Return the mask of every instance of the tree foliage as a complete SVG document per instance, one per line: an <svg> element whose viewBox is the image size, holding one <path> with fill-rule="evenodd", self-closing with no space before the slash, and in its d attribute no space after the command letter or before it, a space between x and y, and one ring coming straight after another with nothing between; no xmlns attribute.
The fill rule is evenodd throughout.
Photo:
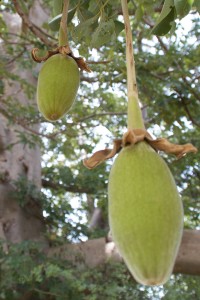
<svg viewBox="0 0 200 300"><path fill-rule="evenodd" d="M37 79L39 68L30 57L30 50L36 46L43 52L54 47L57 43L59 18L61 8L54 5L55 1L43 0L43 7L50 16L38 31L36 25L23 19L22 32L11 33L6 22L7 14L27 16L32 5L32 1L2 1L0 5L1 50L3 50L0 59L0 92L2 96L0 102L0 112L7 120L8 126L17 127L18 142L31 147L40 146L42 153L42 188L40 192L35 193L33 183L21 177L14 183L18 192L17 200L21 206L27 196L42 204L46 226L46 235L51 245L57 245L79 241L97 237L107 236L109 229L107 218L107 188L108 176L112 161L108 161L94 170L87 170L82 163L82 159L97 149L111 147L113 139L120 138L126 129L126 78L125 55L125 36L120 2L113 0L92 1L71 0L68 21L69 42L73 50L84 56L92 70L91 74L81 73L81 84L75 104L66 117L52 124L41 116L35 104L36 85L29 84L19 71L32 70L33 78ZM199 74L198 59L200 55L198 14L199 6L198 1L164 1L156 1L129 1L134 43L138 88L147 128L155 137L169 137L170 141L181 144L190 142L200 148L199 93ZM30 299L110 299L196 299L200 298L199 278L179 275L173 277L166 286L158 288L145 288L135 283L124 266L111 264L100 267L94 271L81 267L77 269L68 262L45 257L38 245L27 242L20 245L10 246L9 256L2 251L0 261L1 266L0 299L26 299L21 297L30 292ZM183 199L186 228L198 228L200 207L200 170L199 166L200 154L188 155L178 162L174 157L163 156L169 164ZM6 96L5 80L9 84L16 82L25 93L29 102L28 106L19 103L16 95ZM101 210L101 223L92 229L89 225L96 208ZM14 61L16 65L16 73L11 72L9 67ZM40 123L39 131L32 130L32 125ZM4 181L4 174L0 174L0 178ZM161 38L160 34L168 34Z"/></svg>

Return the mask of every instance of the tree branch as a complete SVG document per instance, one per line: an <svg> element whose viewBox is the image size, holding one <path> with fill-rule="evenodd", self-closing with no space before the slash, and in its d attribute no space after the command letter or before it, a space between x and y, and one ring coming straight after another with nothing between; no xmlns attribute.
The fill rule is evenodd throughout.
<svg viewBox="0 0 200 300"><path fill-rule="evenodd" d="M90 83L98 82L98 78L94 77L91 77L81 76L80 80L81 82L84 81Z"/></svg>
<svg viewBox="0 0 200 300"><path fill-rule="evenodd" d="M182 73L182 66L177 60L173 60L173 62L176 66L177 68L181 73L181 77L184 83L187 87L191 94L193 94L196 99L196 100L200 101L200 99L199 95L191 86L191 82L188 81L186 77ZM163 42L162 38L158 36L156 36L164 52L167 54L168 50L168 49L167 45ZM151 28L153 28L154 24L151 23L148 19L144 18L143 17L144 22Z"/></svg>
<svg viewBox="0 0 200 300"><path fill-rule="evenodd" d="M24 51L28 51L27 50L24 46L22 50L22 51L17 54L16 56L12 57L12 59L7 62L6 61L6 65L8 65L12 63L19 58L26 52Z"/></svg>
<svg viewBox="0 0 200 300"><path fill-rule="evenodd" d="M195 126L200 127L200 123L199 123L195 120L191 114L191 113L186 102L186 98L182 96L180 92L176 90L175 90L178 95L180 99L184 109L189 118L189 120L194 124L192 125L197 125Z"/></svg>
<svg viewBox="0 0 200 300"><path fill-rule="evenodd" d="M121 0L122 9L125 28L126 46L126 58L127 80L127 85L128 107L128 119L127 121L128 129L141 128L145 128L139 103L138 92L136 78L136 73L134 55L132 36L132 31L131 29L129 16L128 5L127 0Z"/></svg>
<svg viewBox="0 0 200 300"><path fill-rule="evenodd" d="M17 0L13 0L14 8L15 6L16 11L22 19L24 23L34 35L35 35L46 45L50 47L53 47L53 43L50 41L49 40L47 34L40 29L31 22L28 17L23 11L20 6Z"/></svg>
<svg viewBox="0 0 200 300"><path fill-rule="evenodd" d="M96 113L86 116L82 118L75 122L78 123L79 123L92 118L92 119L94 118L98 118L103 116L107 116L111 115L109 116L121 115L125 115L128 113L126 112L104 112L100 113L96 114L98 113Z"/></svg>
<svg viewBox="0 0 200 300"><path fill-rule="evenodd" d="M107 64L111 62L113 60L106 60L102 61L86 61L87 64Z"/></svg>
<svg viewBox="0 0 200 300"><path fill-rule="evenodd" d="M79 187L75 185L68 186L65 184L56 183L52 181L44 179L42 179L42 185L44 188L48 188L56 190L63 189L67 192L78 193L94 194L94 190L86 187Z"/></svg>
<svg viewBox="0 0 200 300"><path fill-rule="evenodd" d="M100 239L89 240L83 243L71 244L66 245L59 247L50 248L48 252L48 256L59 256L63 259L69 260L75 264L78 264L77 257L79 257L79 263L85 263L89 267L95 267L110 260L119 261L123 261L118 252L114 243L110 242L106 243L106 238L98 238ZM184 230L181 244L175 264L173 273L179 273L191 275L200 275L200 230Z"/></svg>

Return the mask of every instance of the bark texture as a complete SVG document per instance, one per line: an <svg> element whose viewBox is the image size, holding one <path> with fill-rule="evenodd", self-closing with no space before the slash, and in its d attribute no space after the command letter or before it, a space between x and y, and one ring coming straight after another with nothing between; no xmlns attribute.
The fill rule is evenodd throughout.
<svg viewBox="0 0 200 300"><path fill-rule="evenodd" d="M84 264L89 267L95 267L101 264L105 263L110 260L122 262L123 260L120 255L115 246L114 242L110 242L106 243L106 238L100 238L98 239L90 240L83 243L67 245L60 247L50 249L48 253L49 256L53 256L57 255L64 259L69 260L77 264ZM200 230L184 230L184 232L181 244L174 268L174 273L179 273L191 275L200 275Z"/></svg>
<svg viewBox="0 0 200 300"><path fill-rule="evenodd" d="M16 200L18 191L14 183L22 176L35 185L40 191L41 185L41 171L40 162L41 156L39 147L36 145L32 148L19 142L19 133L25 133L26 129L14 120L13 124L9 124L6 114L6 106L3 99L11 99L16 100L16 108L19 104L27 107L31 102L35 103L35 99L28 99L27 95L24 93L20 83L15 80L8 80L4 82L4 94L0 103L0 118L0 239L15 243L28 239L35 240L43 240L44 224L42 216L42 210L39 202L35 199L24 199L24 204L22 205ZM16 14L10 14L6 12L2 15L9 29L9 32L13 34L13 42L17 42L23 25L20 17ZM8 71L13 74L18 75L32 85L36 85L36 79L33 75L32 70L23 69L14 60L8 64ZM38 25L42 24L44 20L44 13L37 4L33 2L33 6L30 11L30 19ZM30 127L37 132L39 129L39 124L33 125ZM16 115L16 119L20 116Z"/></svg>

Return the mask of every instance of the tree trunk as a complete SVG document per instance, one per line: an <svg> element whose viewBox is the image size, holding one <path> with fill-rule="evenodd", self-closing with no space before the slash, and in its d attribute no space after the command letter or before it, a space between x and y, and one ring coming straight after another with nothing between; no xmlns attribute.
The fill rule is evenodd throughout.
<svg viewBox="0 0 200 300"><path fill-rule="evenodd" d="M15 243L30 239L31 240L44 241L44 232L45 228L43 220L41 205L37 199L22 199L19 203L19 192L14 183L23 177L27 182L31 182L40 192L41 184L41 171L40 162L41 156L39 147L36 145L32 148L19 142L19 132L25 133L26 129L14 122L14 125L8 123L6 116L6 106L3 100L0 107L4 114L0 114L0 238L10 242ZM4 81L4 96L5 102L8 97L16 99L16 108L19 103L25 106L30 104L30 100L35 102L35 99L28 99L26 95L21 88L20 83L14 80ZM13 74L20 75L21 78L36 86L36 80L33 76L32 70L23 69L22 67L17 65L13 60L9 65L9 72ZM2 16L12 34L20 34L22 25L20 16L6 13ZM44 19L44 13L39 13L37 4L30 11L30 17L35 18L34 23L41 24ZM39 131L39 124L37 125L31 125L31 128L36 131ZM13 43L19 38L13 35ZM37 15L37 23L35 16ZM37 13L35 11L37 7Z"/></svg>

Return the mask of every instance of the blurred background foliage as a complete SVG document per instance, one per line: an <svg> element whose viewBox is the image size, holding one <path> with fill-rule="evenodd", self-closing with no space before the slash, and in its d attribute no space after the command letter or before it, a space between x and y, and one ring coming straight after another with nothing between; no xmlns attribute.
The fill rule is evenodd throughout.
<svg viewBox="0 0 200 300"><path fill-rule="evenodd" d="M0 4L0 26L1 40L0 73L0 112L8 119L8 126L20 125L22 131L18 130L18 143L28 144L31 148L40 145L41 151L42 177L42 190L35 194L33 184L22 177L14 183L19 191L17 200L21 206L26 196L39 199L42 205L47 237L51 246L107 236L109 230L107 216L107 185L110 168L112 164L111 160L92 170L88 170L82 165L82 160L96 150L111 147L113 139L120 138L126 130L126 111L127 107L126 90L125 37L120 2L115 0L84 1L71 0L68 28L70 44L75 54L83 55L92 69L92 73L81 73L81 84L76 101L68 115L53 124L46 121L40 114L35 104L36 85L29 84L20 74L11 72L9 66L14 60L18 70L31 70L36 80L40 68L31 60L30 51L34 46L44 51L55 46L58 33L48 22L57 15L53 1L47 0L40 1L49 15L41 30L41 37L45 32L49 34L47 46L24 24L22 31L16 34L13 44L13 35L4 21L5 13L16 14L15 1L27 16L33 1L16 1L2 0ZM190 142L200 149L200 113L199 78L200 74L199 63L200 51L199 42L200 32L198 11L200 6L196 0L190 12L183 20L176 19L176 28L163 37L152 35L151 31L161 12L163 1L129 0L130 13L133 35L138 86L141 103L147 129L155 137L168 137L170 141L180 144ZM40 245L30 242L25 242L19 245L10 245L9 256L2 250L0 254L0 299L74 299L78 300L85 299L141 299L200 299L200 277L173 275L170 281L163 287L152 288L140 286L133 281L125 266L118 264L103 265L93 271L83 267L79 269L58 258L48 258L41 252ZM195 155L190 154L178 161L173 157L160 153L168 163L183 199L185 214L185 228L199 229L200 196L200 152ZM28 107L18 103L15 94L6 98L4 82L5 78L9 82L16 81L26 94L29 101ZM96 207L101 210L101 222L93 228L90 223ZM40 123L40 128L38 132L33 131L31 125Z"/></svg>

